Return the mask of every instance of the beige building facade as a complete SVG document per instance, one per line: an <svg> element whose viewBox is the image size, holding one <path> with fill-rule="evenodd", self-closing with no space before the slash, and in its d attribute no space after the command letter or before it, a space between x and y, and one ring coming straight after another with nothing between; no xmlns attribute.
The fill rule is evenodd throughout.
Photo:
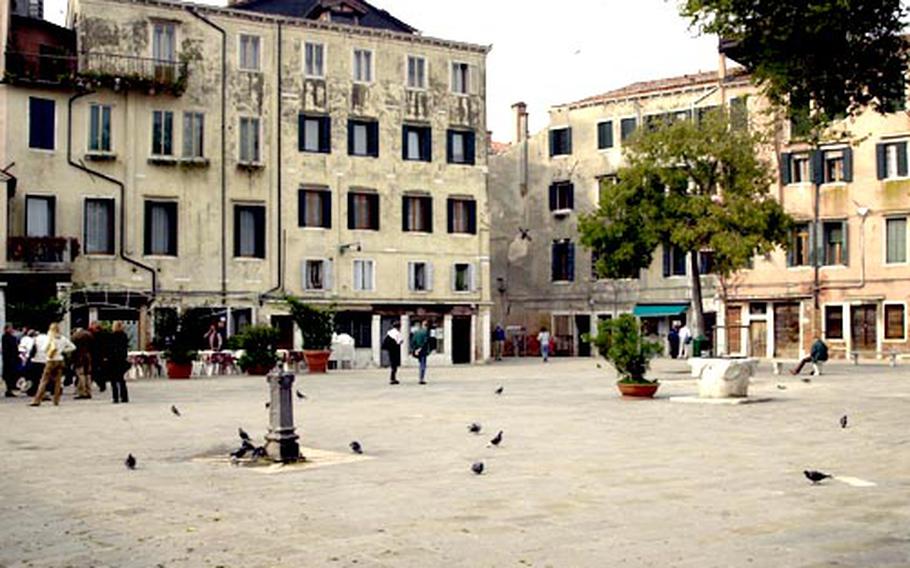
<svg viewBox="0 0 910 568"><path fill-rule="evenodd" d="M76 39L71 55L59 59L37 58L38 67L50 60L63 67L57 83L6 71L3 139L5 160L18 180L15 195L6 201L9 243L31 248L39 237L63 238L81 254L26 262L22 253L4 255L4 272L54 272L61 296L68 298L72 326L94 319L133 320L138 348L154 340L155 315L158 310L204 308L236 330L251 322L271 322L283 330L286 347L301 347L280 298L287 292L313 303L336 306L338 330L356 338L358 366L381 364L380 339L395 320L406 330L418 320L430 320L439 343L438 362L466 363L489 357L490 269L485 107L485 47L424 37L386 13L362 2L248 2L221 8L142 0L79 0L70 3L69 26Z"/></svg>

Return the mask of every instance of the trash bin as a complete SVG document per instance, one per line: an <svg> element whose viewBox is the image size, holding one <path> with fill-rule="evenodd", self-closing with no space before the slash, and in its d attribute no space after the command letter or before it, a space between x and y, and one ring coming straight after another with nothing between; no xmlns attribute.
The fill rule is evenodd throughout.
<svg viewBox="0 0 910 568"><path fill-rule="evenodd" d="M705 351L704 355L708 355L707 350L708 344L708 340L703 336L699 336L694 338L692 344L692 357L703 357L703 351Z"/></svg>

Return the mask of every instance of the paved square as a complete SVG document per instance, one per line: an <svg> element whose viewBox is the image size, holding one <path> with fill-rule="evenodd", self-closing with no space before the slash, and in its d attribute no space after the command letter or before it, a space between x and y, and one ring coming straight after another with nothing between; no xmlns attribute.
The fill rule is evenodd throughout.
<svg viewBox="0 0 910 568"><path fill-rule="evenodd" d="M430 370L428 387L417 386L413 370L404 371L404 384L390 388L383 371L350 371L297 378L308 399L294 403L302 444L316 459L314 465L267 473L211 459L235 447L238 425L258 439L265 433L267 388L263 378L231 377L179 381L151 380L130 383L131 404L111 405L107 392L90 401L74 401L68 393L60 407L28 408L25 399L0 399L0 566L111 567L507 566L814 567L829 566L910 567L910 367L827 365L826 374L807 384L760 369L751 392L774 399L769 403L732 406L669 403L667 397L696 394L696 386L678 362L658 362L652 375L665 379L657 401L620 400L607 367L597 368L594 360L555 360L546 366L536 360ZM811 486L800 473L808 467L856 479ZM367 459L351 459L347 445L354 438L362 443ZM138 457L139 469L129 472L122 464L129 451ZM501 428L505 433L501 448L487 447L487 441ZM469 465L480 459L487 464L483 476L472 475ZM484 425L480 437L466 432L472 420ZM837 420L847 412L850 426L841 430ZM181 408L182 418L170 414L171 403ZM502 397L492 392L504 384Z"/></svg>

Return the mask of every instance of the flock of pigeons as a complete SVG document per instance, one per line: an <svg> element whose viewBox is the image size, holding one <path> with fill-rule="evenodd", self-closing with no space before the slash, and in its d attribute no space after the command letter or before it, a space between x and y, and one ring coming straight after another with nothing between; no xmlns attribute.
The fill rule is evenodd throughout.
<svg viewBox="0 0 910 568"><path fill-rule="evenodd" d="M820 471L812 470L804 470L805 477L814 485L818 484L825 479L833 479L834 476ZM840 418L839 423L842 429L846 429L848 425L848 416L845 414Z"/></svg>

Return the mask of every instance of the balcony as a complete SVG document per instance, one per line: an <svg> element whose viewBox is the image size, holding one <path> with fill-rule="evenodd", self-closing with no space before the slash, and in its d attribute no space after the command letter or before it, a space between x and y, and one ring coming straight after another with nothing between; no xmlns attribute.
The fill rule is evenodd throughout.
<svg viewBox="0 0 910 568"><path fill-rule="evenodd" d="M188 75L187 62L162 60L128 55L97 52L83 52L78 55L13 51L7 50L6 55L6 81L13 83L59 86L107 87L118 91L125 89L146 91L150 94L169 93L178 96L184 92Z"/></svg>
<svg viewBox="0 0 910 568"><path fill-rule="evenodd" d="M42 269L69 269L71 264L80 255L80 244L76 238L68 237L8 237L7 242L7 261L31 268Z"/></svg>

